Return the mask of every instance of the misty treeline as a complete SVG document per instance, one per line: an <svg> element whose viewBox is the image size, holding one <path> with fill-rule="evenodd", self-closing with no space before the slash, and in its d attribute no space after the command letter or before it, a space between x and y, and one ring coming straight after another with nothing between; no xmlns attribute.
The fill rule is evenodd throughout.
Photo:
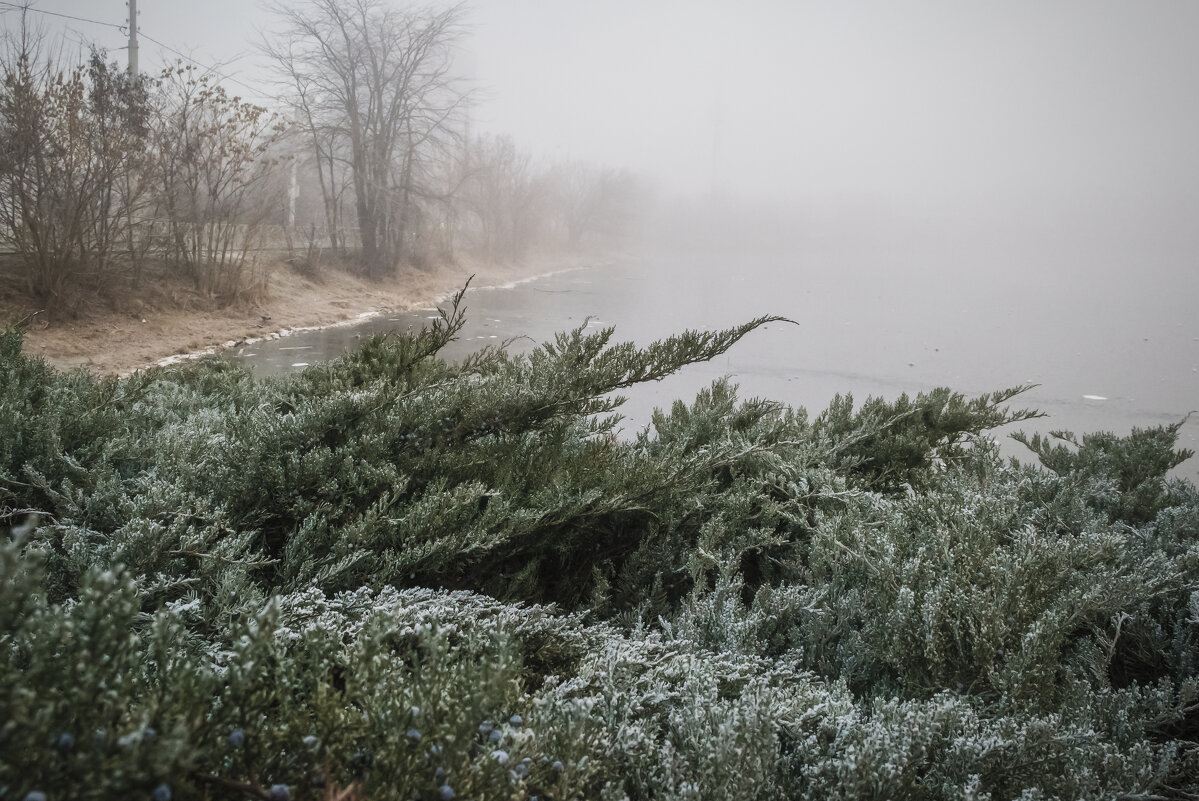
<svg viewBox="0 0 1199 801"><path fill-rule="evenodd" d="M453 70L464 23L463 10L402 7L383 0L312 0L275 8L283 27L261 44L275 66L276 111L248 102L222 85L217 75L180 62L155 75L130 75L96 48L82 59L53 44L25 21L6 38L0 63L0 248L9 252L25 291L53 316L74 314L97 291L137 289L152 281L189 281L196 291L225 303L265 292L270 265L283 256L307 272L333 262L374 278L464 258L489 262L519 260L533 254L615 247L628 232L641 189L628 172L574 163L541 165L510 138L470 132L471 93Z"/></svg>
<svg viewBox="0 0 1199 801"><path fill-rule="evenodd" d="M572 163L540 166L509 137L471 135L469 113L474 94L454 72L454 56L465 28L464 8L402 7L383 0L309 0L272 6L281 27L263 40L261 49L273 62L276 85L293 127L308 179L318 187L322 213L308 215L323 220L326 245L340 256L355 252L366 275L377 276L391 272L396 264L451 260L462 250L488 261L521 259L532 249L549 246L576 249L615 244L627 231L638 194L637 182L626 172Z"/></svg>

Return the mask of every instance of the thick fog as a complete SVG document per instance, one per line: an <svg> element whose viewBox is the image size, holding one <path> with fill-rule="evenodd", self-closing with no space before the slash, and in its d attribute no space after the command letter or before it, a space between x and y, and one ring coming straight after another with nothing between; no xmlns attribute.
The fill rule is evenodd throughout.
<svg viewBox="0 0 1199 801"><path fill-rule="evenodd" d="M479 127L511 135L542 158L577 158L637 169L656 178L667 193L717 192L741 201L761 198L857 208L903 207L920 214L1039 214L1042 210L1142 216L1194 212L1199 154L1199 5L1185 1L1142 3L1103 1L971 3L919 2L798 2L794 0L483 0L466 6L470 32L463 42L463 69L483 92L475 113ZM252 45L273 20L262 7L240 0L140 0L142 67L151 70L180 51L239 80L238 92L271 92ZM126 13L124 0L42 0L34 8L121 25ZM99 42L123 59L121 31L87 22L37 14L38 20L77 39ZM18 12L9 8L1 19L11 27Z"/></svg>
<svg viewBox="0 0 1199 801"><path fill-rule="evenodd" d="M507 134L542 162L576 160L634 170L652 184L660 212L650 229L672 234L673 250L634 270L584 278L560 291L598 299L567 308L562 301L510 315L554 331L589 313L633 336L649 338L686 326L723 325L762 313L788 314L802 325L751 343L713 370L734 374L751 390L818 409L835 390L892 395L947 384L972 393L1029 381L1041 384L1027 402L1054 412L1050 427L1126 430L1132 426L1175 422L1199 403L1199 46L1199 4L1185 0L1011 0L993 3L760 0L480 0L467 7L460 70L480 94L472 113L473 131ZM201 64L218 64L235 91L266 103L271 86L253 44L272 30L272 15L241 0L139 0L142 68L150 72L182 51ZM124 0L44 0L36 8L122 25ZM114 57L125 57L117 28L41 14L47 29L106 45ZM1198 415L1183 431L1184 445L1199 443ZM0 19L10 27L17 15L10 7Z"/></svg>
<svg viewBox="0 0 1199 801"><path fill-rule="evenodd" d="M921 210L1020 209L1118 201L1124 207L1194 198L1199 111L1199 5L1181 3L1023 2L999 4L731 2L626 2L525 4L522 13L486 15L506 33L478 37L478 72L495 80L494 122L553 146L568 147L651 170L672 186L702 191L712 182L732 195L888 205L908 202Z"/></svg>

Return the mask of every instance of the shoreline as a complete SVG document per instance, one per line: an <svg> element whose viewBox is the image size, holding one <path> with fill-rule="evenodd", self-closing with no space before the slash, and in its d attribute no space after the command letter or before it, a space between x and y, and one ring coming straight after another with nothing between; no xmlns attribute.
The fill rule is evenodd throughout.
<svg viewBox="0 0 1199 801"><path fill-rule="evenodd" d="M415 303L404 308L382 307L358 313L354 316L326 324L294 326L273 331L262 336L231 340L208 346L202 349L180 354L172 354L145 365L122 371L117 374L123 377L142 369L169 366L215 354L237 347L281 339L297 334L353 326L395 311L435 311L459 289L451 289L439 293L428 304ZM498 284L470 287L470 291L509 290L524 284L561 274L585 269L588 265L579 265L546 271Z"/></svg>
<svg viewBox="0 0 1199 801"><path fill-rule="evenodd" d="M303 276L280 264L273 270L267 295L258 301L220 309L180 288L155 302L142 298L124 298L78 319L39 324L36 319L27 326L22 350L60 370L81 368L105 375L126 376L139 370L179 363L252 342L277 339L299 332L354 325L383 314L418 309L434 309L473 277L471 291L508 289L555 274L610 262L612 257L571 255L543 256L516 265L464 263L405 273L374 283L332 268L315 277ZM16 321L33 311L12 299L8 304L0 303L0 321Z"/></svg>

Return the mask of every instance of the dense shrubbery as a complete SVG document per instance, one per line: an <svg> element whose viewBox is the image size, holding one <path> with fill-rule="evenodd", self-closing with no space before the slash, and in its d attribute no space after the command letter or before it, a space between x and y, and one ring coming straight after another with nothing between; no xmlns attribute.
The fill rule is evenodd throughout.
<svg viewBox="0 0 1199 801"><path fill-rule="evenodd" d="M1029 414L1003 410L1015 390L971 400L946 391L855 407L844 397L817 418L761 400L739 402L725 381L661 414L633 442L616 439L613 392L720 353L763 321L717 334L688 333L643 349L609 343L612 332L564 334L525 358L493 349L452 365L436 355L462 322L457 310L419 336L389 336L295 377L257 381L226 361L158 369L119 380L56 371L21 355L19 331L0 340L0 513L11 530L0 552L0 798L306 798L1174 798L1199 794L1199 496L1190 484L1168 480L1177 426L1061 445L1030 440L1048 470L1004 461L981 431Z"/></svg>

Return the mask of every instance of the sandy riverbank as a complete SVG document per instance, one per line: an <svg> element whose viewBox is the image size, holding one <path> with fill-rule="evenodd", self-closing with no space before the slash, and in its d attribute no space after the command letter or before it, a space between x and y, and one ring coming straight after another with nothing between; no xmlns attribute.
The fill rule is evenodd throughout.
<svg viewBox="0 0 1199 801"><path fill-rule="evenodd" d="M199 302L167 298L127 299L122 304L101 304L78 318L47 323L35 316L26 331L24 352L42 357L58 369L85 367L99 372L123 374L152 365L168 357L220 348L225 344L294 329L334 325L379 312L427 307L464 285L473 273L472 287L502 285L585 263L577 258L535 259L520 265L455 265L420 271L408 271L382 282L366 281L339 270L329 269L317 280L298 274L282 264L272 274L267 295L256 302L221 308ZM0 324L12 322L37 311L17 297L0 298Z"/></svg>

